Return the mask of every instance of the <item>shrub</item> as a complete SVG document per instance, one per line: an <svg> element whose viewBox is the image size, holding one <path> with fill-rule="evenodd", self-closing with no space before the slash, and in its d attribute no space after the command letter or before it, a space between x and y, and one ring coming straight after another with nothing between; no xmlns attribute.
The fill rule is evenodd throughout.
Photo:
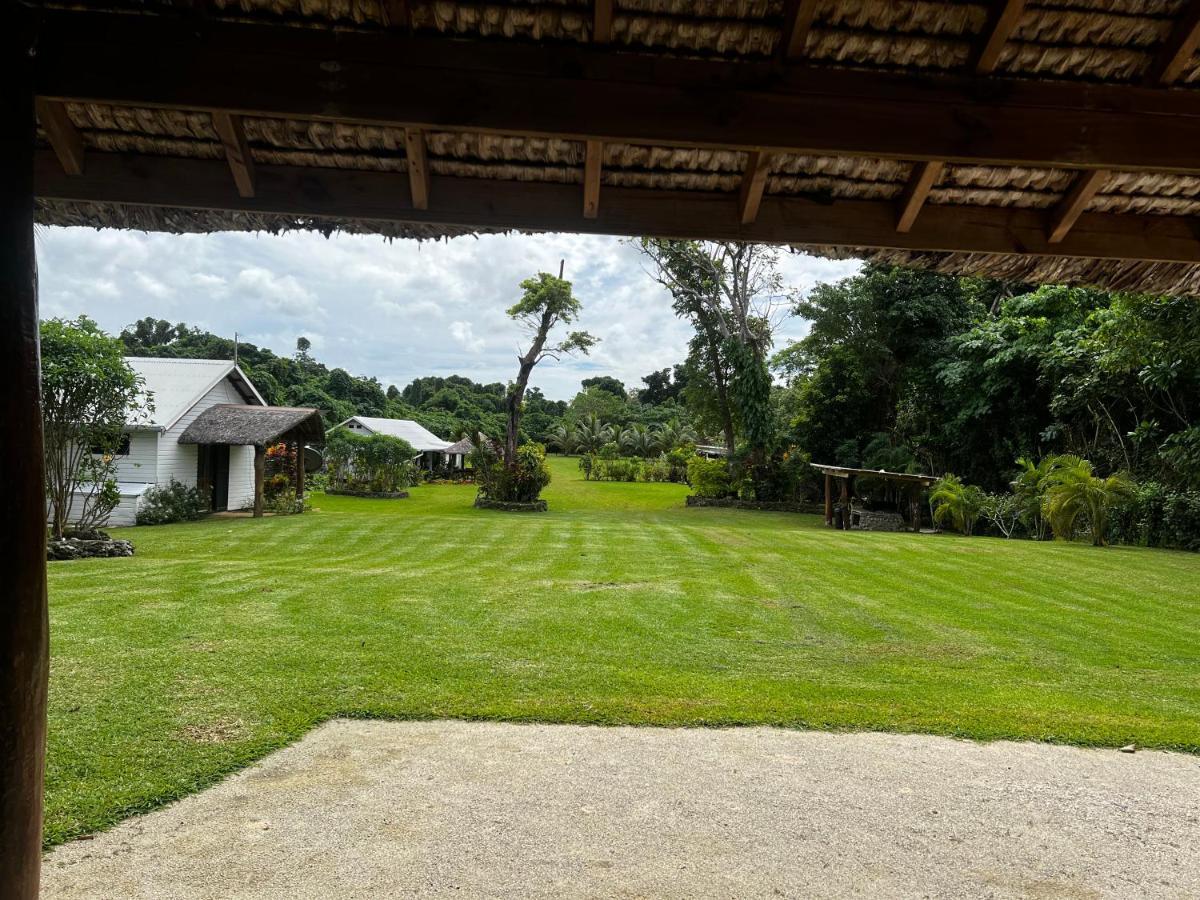
<svg viewBox="0 0 1200 900"><path fill-rule="evenodd" d="M542 444L530 443L519 446L512 466L507 466L492 446L492 442L477 435L471 459L479 489L479 496L490 500L509 503L530 503L538 499L542 490L550 483L551 475L545 461L545 448Z"/></svg>
<svg viewBox="0 0 1200 900"><path fill-rule="evenodd" d="M1111 541L1144 546L1186 550L1194 552L1200 551L1200 491L1172 491L1155 481L1138 485L1129 499L1114 511L1110 519L1108 535Z"/></svg>
<svg viewBox="0 0 1200 900"><path fill-rule="evenodd" d="M186 486L174 479L167 484L150 488L143 496L136 515L136 524L141 525L156 525L197 519L208 513L208 505L198 489Z"/></svg>
<svg viewBox="0 0 1200 900"><path fill-rule="evenodd" d="M1055 458L1047 476L1048 486L1045 493L1044 514L1054 532L1056 539L1071 540L1082 527L1089 530L1094 546L1102 546L1107 542L1108 521L1111 510L1133 498L1135 491L1135 483L1125 473L1117 473L1104 478L1095 475L1091 462L1075 456L1066 455Z"/></svg>
<svg viewBox="0 0 1200 900"><path fill-rule="evenodd" d="M390 493L399 492L411 486L417 476L413 459L417 454L410 444L400 438L379 434L366 436L355 434L344 428L337 428L327 436L325 458L330 485L337 489Z"/></svg>
<svg viewBox="0 0 1200 900"><path fill-rule="evenodd" d="M934 486L929 496L933 521L939 525L949 522L958 531L965 535L970 535L973 531L983 505L985 495L978 487L965 484L954 474L946 474Z"/></svg>
<svg viewBox="0 0 1200 900"><path fill-rule="evenodd" d="M308 506L306 498L298 498L294 488L289 488L278 492L271 497L265 500L264 505L267 510L278 515L287 515L303 513L307 510Z"/></svg>
<svg viewBox="0 0 1200 900"><path fill-rule="evenodd" d="M710 459L694 455L687 464L688 480L696 496L708 498L721 498L729 495L731 491L729 474L726 462L720 459Z"/></svg>
<svg viewBox="0 0 1200 900"><path fill-rule="evenodd" d="M1017 497L1012 494L994 494L990 493L982 495L980 511L982 517L1006 538L1011 538L1021 520L1021 505Z"/></svg>

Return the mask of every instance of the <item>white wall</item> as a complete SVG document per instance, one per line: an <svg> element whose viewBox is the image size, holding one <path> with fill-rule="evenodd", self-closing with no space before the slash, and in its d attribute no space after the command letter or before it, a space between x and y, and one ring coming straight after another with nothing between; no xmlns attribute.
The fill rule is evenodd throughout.
<svg viewBox="0 0 1200 900"><path fill-rule="evenodd" d="M172 478L187 486L196 486L198 458L197 446L193 444L178 444L178 438L183 432L200 414L213 406L223 404L243 404L244 400L227 378L223 379L160 437L158 459L158 483L166 483ZM234 475L233 468L234 455L231 451L230 494L230 508L239 508L234 505L233 488Z"/></svg>
<svg viewBox="0 0 1200 900"><path fill-rule="evenodd" d="M116 477L119 482L152 484L157 482L159 432L155 431L135 431L130 434L130 453L116 458Z"/></svg>
<svg viewBox="0 0 1200 900"><path fill-rule="evenodd" d="M254 500L254 446L230 446L228 509L233 510L252 508Z"/></svg>

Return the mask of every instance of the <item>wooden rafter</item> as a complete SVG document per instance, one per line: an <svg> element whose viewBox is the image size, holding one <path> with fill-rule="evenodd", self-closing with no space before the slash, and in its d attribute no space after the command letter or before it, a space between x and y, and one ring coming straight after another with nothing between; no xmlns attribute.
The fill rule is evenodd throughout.
<svg viewBox="0 0 1200 900"><path fill-rule="evenodd" d="M593 0L593 17L592 42L598 44L605 44L611 41L613 13L613 0Z"/></svg>
<svg viewBox="0 0 1200 900"><path fill-rule="evenodd" d="M1169 85L1177 80L1185 67L1193 58L1200 43L1200 0L1192 0L1184 9L1182 14L1160 51L1150 69L1147 80L1153 84Z"/></svg>
<svg viewBox="0 0 1200 900"><path fill-rule="evenodd" d="M420 210L428 210L430 191L430 173L428 167L426 147L423 133L418 129L407 129L405 133L405 144L411 197L413 208Z"/></svg>
<svg viewBox="0 0 1200 900"><path fill-rule="evenodd" d="M900 200L900 210L896 226L897 231L906 233L911 230L931 190L941 176L944 169L944 163L936 160L916 164Z"/></svg>
<svg viewBox="0 0 1200 900"><path fill-rule="evenodd" d="M37 117L65 172L70 175L83 174L85 151L81 135L70 119L64 103L38 99L35 105Z"/></svg>
<svg viewBox="0 0 1200 900"><path fill-rule="evenodd" d="M1109 172L1102 170L1092 170L1078 175L1067 194L1051 215L1048 237L1048 242L1054 244L1062 242L1075 225L1088 204L1100 189L1109 176Z"/></svg>
<svg viewBox="0 0 1200 900"><path fill-rule="evenodd" d="M1004 47L1018 23L1026 5L1025 0L995 0L992 11L975 56L973 67L976 74L988 74L994 71Z"/></svg>
<svg viewBox="0 0 1200 900"><path fill-rule="evenodd" d="M603 143L599 141L587 141L584 174L584 191L583 214L585 218L593 219L598 216L602 166L603 148Z"/></svg>
<svg viewBox="0 0 1200 900"><path fill-rule="evenodd" d="M804 56L806 41L811 30L817 4L817 0L787 0L785 5L783 27L778 52L784 59L797 59Z"/></svg>
<svg viewBox="0 0 1200 900"><path fill-rule="evenodd" d="M380 9L385 27L395 29L411 29L411 10L408 0L380 0Z"/></svg>
<svg viewBox="0 0 1200 900"><path fill-rule="evenodd" d="M46 11L37 60L37 92L44 98L329 121L689 147L869 156L916 161L1117 169L1200 174L1200 92L1058 82L1006 81L998 93L993 79L910 79L883 73L704 61L639 57L586 46L555 48L392 35L320 32L304 29L211 22L202 39L168 18ZM152 77L186 65L188 79Z"/></svg>
<svg viewBox="0 0 1200 900"><path fill-rule="evenodd" d="M390 173L259 165L256 197L240 197L229 182L227 166L218 161L92 153L84 176L66 176L52 151L43 150L35 156L35 194L45 199L255 212L500 229L554 230L617 235L644 235L856 247L999 254L1062 255L1063 249L1048 240L1045 213L1036 209L973 207L966 216L958 206L926 205L918 235L896 232L896 207L891 201L829 201L824 198L766 196L753 224L739 224L737 194L608 187L596 219L581 218L578 185L436 177L430 180L439 202L430 210L414 209L406 184ZM1093 213L1079 220L1070 234L1069 254L1076 257L1200 263L1200 242L1186 217Z"/></svg>
<svg viewBox="0 0 1200 900"><path fill-rule="evenodd" d="M748 154L747 163L739 191L738 218L742 224L754 223L759 211L773 160L772 155L759 151L753 151Z"/></svg>
<svg viewBox="0 0 1200 900"><path fill-rule="evenodd" d="M239 194L244 197L253 197L255 193L255 168L240 116L218 111L212 114L213 125L220 139Z"/></svg>

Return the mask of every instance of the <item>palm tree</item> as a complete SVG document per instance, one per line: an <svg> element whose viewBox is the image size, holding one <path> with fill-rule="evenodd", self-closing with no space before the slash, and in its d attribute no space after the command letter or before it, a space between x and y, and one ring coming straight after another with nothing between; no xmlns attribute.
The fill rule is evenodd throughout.
<svg viewBox="0 0 1200 900"><path fill-rule="evenodd" d="M1071 540L1076 533L1081 517L1085 520L1095 546L1105 546L1109 514L1115 506L1132 496L1136 487L1127 474L1121 472L1102 478L1096 475L1090 461L1071 455L1056 457L1047 476L1049 484L1045 495L1044 514L1054 532L1056 539Z"/></svg>
<svg viewBox="0 0 1200 900"><path fill-rule="evenodd" d="M621 431L619 438L619 442L622 448L634 455L642 457L649 457L659 450L658 436L644 424L636 423Z"/></svg>
<svg viewBox="0 0 1200 900"><path fill-rule="evenodd" d="M971 535L982 507L983 493L978 487L964 484L956 475L946 474L935 484L929 498L934 522L941 525L947 521L964 535Z"/></svg>
<svg viewBox="0 0 1200 900"><path fill-rule="evenodd" d="M603 423L599 416L594 413L588 413L575 426L575 437L578 449L584 452L591 453L597 452L606 444L614 440L614 432L612 427Z"/></svg>
<svg viewBox="0 0 1200 900"><path fill-rule="evenodd" d="M1017 460L1017 464L1020 468L1018 475L1011 484L1020 510L1020 518L1034 540L1045 540L1047 523L1043 514L1044 496L1049 484L1048 478L1056 457L1045 457L1036 465L1030 459L1023 457Z"/></svg>
<svg viewBox="0 0 1200 900"><path fill-rule="evenodd" d="M565 454L572 454L578 447L578 440L575 432L564 425L560 423L552 428L548 434L551 443L559 449Z"/></svg>
<svg viewBox="0 0 1200 900"><path fill-rule="evenodd" d="M680 423L679 418L674 418L656 428L656 439L658 447L664 451L670 451L686 444L695 444L698 439L697 435L690 425Z"/></svg>

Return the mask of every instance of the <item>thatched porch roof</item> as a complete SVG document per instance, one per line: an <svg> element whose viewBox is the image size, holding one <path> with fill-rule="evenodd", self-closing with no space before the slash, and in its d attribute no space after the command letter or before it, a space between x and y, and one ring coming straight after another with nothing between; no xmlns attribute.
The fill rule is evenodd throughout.
<svg viewBox="0 0 1200 900"><path fill-rule="evenodd" d="M1200 161L1193 149L1200 138L1200 19L1183 0L1044 0L1035 4L953 0L534 0L524 3L453 0L94 0L48 3L38 44L40 105L39 218L44 223L125 227L172 232L305 229L433 239L486 231L567 231L762 240L831 255L854 255L963 273L1188 294L1200 288ZM158 77L186 64L189 78Z"/></svg>
<svg viewBox="0 0 1200 900"><path fill-rule="evenodd" d="M266 445L280 442L323 443L325 434L321 413L317 409L220 404L212 407L200 414L185 430L178 440L183 444Z"/></svg>

